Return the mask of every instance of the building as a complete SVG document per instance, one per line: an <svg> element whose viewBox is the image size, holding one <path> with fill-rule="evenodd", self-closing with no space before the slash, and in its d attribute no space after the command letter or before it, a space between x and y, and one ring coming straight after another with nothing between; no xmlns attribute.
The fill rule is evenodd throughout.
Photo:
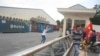
<svg viewBox="0 0 100 56"><path fill-rule="evenodd" d="M26 8L22 8L8 7L0 6L0 15L10 17L19 18L27 20L30 20L31 18L35 18L46 21L49 21L49 24L56 25L57 25L56 21L51 17L44 11L42 9L38 9Z"/></svg>
<svg viewBox="0 0 100 56"><path fill-rule="evenodd" d="M64 29L65 27L69 28L73 28L75 24L76 25L84 25L84 26L89 22L89 18L93 17L95 15L96 11L95 9L89 9L79 4L77 4L68 8L58 8L58 12L59 12L64 15L64 23L65 21ZM66 23L67 21L67 25Z"/></svg>

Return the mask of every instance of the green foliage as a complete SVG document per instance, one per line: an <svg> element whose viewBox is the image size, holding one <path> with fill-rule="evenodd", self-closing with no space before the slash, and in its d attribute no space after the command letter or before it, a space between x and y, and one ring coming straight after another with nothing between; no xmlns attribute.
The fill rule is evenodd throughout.
<svg viewBox="0 0 100 56"><path fill-rule="evenodd" d="M60 20L55 21L57 22L57 25L60 25Z"/></svg>
<svg viewBox="0 0 100 56"><path fill-rule="evenodd" d="M90 18L90 19L93 24L100 25L100 15L97 15L92 18Z"/></svg>
<svg viewBox="0 0 100 56"><path fill-rule="evenodd" d="M97 13L100 12L100 4L97 5L97 3L94 7L95 10L96 8Z"/></svg>
<svg viewBox="0 0 100 56"><path fill-rule="evenodd" d="M96 5L95 4L94 9L96 9L96 13L94 17L92 18L90 18L90 20L93 24L100 25L100 5Z"/></svg>

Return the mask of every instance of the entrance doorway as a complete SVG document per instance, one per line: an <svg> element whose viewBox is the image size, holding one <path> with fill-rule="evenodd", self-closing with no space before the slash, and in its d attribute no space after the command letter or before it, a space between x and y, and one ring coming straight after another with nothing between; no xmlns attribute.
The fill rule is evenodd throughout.
<svg viewBox="0 0 100 56"><path fill-rule="evenodd" d="M80 25L81 27L85 27L85 25L86 21L84 20L75 20L74 23L74 25Z"/></svg>
<svg viewBox="0 0 100 56"><path fill-rule="evenodd" d="M72 20L73 19L69 18L67 20L67 26L66 24L67 29L70 29L72 26Z"/></svg>

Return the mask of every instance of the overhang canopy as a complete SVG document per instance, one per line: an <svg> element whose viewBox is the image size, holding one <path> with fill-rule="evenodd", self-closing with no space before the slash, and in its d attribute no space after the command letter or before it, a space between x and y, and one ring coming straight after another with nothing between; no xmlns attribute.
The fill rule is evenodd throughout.
<svg viewBox="0 0 100 56"><path fill-rule="evenodd" d="M38 23L42 23L49 24L49 21L45 21L35 18L31 18L30 20Z"/></svg>
<svg viewBox="0 0 100 56"><path fill-rule="evenodd" d="M88 9L83 6L79 4L73 6L72 7L66 8L58 8L58 12L59 12L64 15L67 14L88 14L89 15L90 13L90 17L93 17L95 15L96 11L95 9Z"/></svg>

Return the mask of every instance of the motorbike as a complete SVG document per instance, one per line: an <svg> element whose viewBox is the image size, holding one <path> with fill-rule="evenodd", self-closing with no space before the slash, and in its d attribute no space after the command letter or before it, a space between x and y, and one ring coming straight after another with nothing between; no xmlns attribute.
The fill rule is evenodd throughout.
<svg viewBox="0 0 100 56"><path fill-rule="evenodd" d="M93 52L100 53L100 42L95 42L94 45L91 46L90 44L89 50Z"/></svg>
<svg viewBox="0 0 100 56"><path fill-rule="evenodd" d="M82 46L81 44L83 50L88 51L99 53L100 53L100 41L95 42L94 45L91 45L91 43L87 43L85 40L81 42Z"/></svg>

